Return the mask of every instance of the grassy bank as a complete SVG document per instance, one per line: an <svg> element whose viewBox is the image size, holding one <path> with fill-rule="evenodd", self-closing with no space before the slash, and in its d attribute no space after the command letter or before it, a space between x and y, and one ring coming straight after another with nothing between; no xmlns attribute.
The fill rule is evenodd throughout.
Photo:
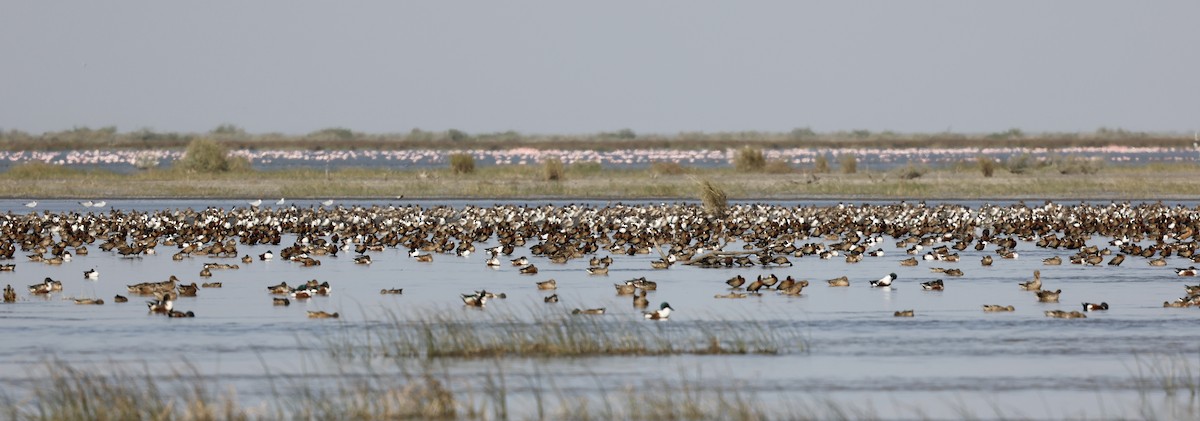
<svg viewBox="0 0 1200 421"><path fill-rule="evenodd" d="M270 198L274 197L301 198L451 198L512 199L557 197L624 200L631 199L694 199L700 196L698 179L711 179L733 199L844 198L1031 198L1118 199L1194 198L1200 191L1200 168L1186 164L1163 164L1129 167L1110 166L1094 174L1062 174L1049 168L1017 174L1001 170L987 178L976 168L931 168L914 177L902 171L811 174L797 171L789 173L743 173L730 168L710 169L687 168L682 174L664 174L651 169L628 170L606 169L593 165L569 166L561 180L547 181L541 166L487 166L456 175L450 168L430 170L346 169L327 172L316 168L279 171L238 171L214 174L193 174L169 170L151 170L127 175L95 170L84 171L41 164L18 166L0 175L0 191L9 198Z"/></svg>

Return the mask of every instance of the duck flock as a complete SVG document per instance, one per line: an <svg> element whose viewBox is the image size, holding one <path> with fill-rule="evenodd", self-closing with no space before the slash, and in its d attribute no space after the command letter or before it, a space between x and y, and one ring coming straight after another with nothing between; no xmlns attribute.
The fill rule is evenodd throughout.
<svg viewBox="0 0 1200 421"><path fill-rule="evenodd" d="M0 271L14 271L39 278L36 265L64 265L80 254L106 253L115 257L172 259L207 280L217 272L257 261L274 260L314 268L317 279L322 259L346 258L367 266L387 248L406 251L388 255L436 265L439 255L455 256L487 255L479 270L514 270L531 276L528 288L553 292L560 287L554 279L538 278L538 267L586 259L588 273L603 278L612 266L646 265L645 259L622 259L638 255L658 256L644 268L650 275L614 283L616 295L628 297L635 309L650 308L649 292L669 296L671 291L659 291L652 273L684 265L699 268L792 268L809 259L839 259L850 265L900 253L909 255L899 266L931 265L931 271L947 277L969 279L971 270L960 262L959 252L969 248L982 253L979 266L1002 265L1032 246L1062 254L1044 259L1043 265L1165 266L1172 255L1200 263L1196 233L1200 226L1200 209L1154 203L1003 205L966 206L900 202L892 204L839 204L830 206L736 205L717 217L696 204L634 204L535 206L425 206L247 207L140 211L33 212L0 214L0 259L24 260L0 265ZM221 282L187 283L175 276L128 285L128 295L144 296L149 314L178 318L198 317L194 312L174 306L179 296L196 296L198 288L221 288ZM769 275L695 281L730 288L713 299L735 299L770 293L797 296L811 292L809 280ZM262 285L274 306L331 293L330 281L311 280ZM1058 302L1062 289L1045 286L1038 270L1029 278L1013 279L1013 287L1029 291L1031 301ZM827 287L890 288L907 281L890 272L876 279L854 280L846 276L825 280ZM456 292L464 306L481 308L508 295L480 287L476 292ZM1046 310L1047 318L1086 319L1086 312L1108 310L1108 303L1083 303L1079 311ZM1183 297L1166 297L1163 307L1200 306L1200 285L1186 285ZM44 295L62 292L62 280L47 278L26 287L27 295ZM640 313L647 320L668 320L674 309L664 301L654 310ZM1200 270L1191 266L1184 268L1161 268L1165 277L1192 277ZM984 312L1012 312L1013 303L980 303ZM274 250L254 256L239 252L240 247L268 245ZM944 290L948 282L940 279L919 283L923 290ZM21 300L11 283L4 288L4 303ZM572 314L603 315L605 308L575 308ZM74 298L79 305L104 305L101 297ZM339 318L338 312L308 311L310 318ZM92 269L83 272L85 279L97 279L101 274ZM895 311L895 317L913 317L915 310ZM383 289L380 294L403 294L403 289ZM542 298L547 304L559 301L556 293ZM1098 246L1092 237L1104 238L1108 246ZM127 296L116 295L113 302L128 302Z"/></svg>

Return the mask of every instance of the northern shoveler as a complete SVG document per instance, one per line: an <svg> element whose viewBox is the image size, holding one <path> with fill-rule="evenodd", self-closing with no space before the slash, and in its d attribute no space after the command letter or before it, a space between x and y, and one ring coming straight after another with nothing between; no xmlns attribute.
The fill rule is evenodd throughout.
<svg viewBox="0 0 1200 421"><path fill-rule="evenodd" d="M891 273L886 276L878 280L874 280L870 281L870 287L890 287L894 280L897 279L897 275L895 273Z"/></svg>
<svg viewBox="0 0 1200 421"><path fill-rule="evenodd" d="M1109 310L1109 305L1105 302L1103 302L1098 304L1094 303L1090 303L1084 302L1082 305L1084 311L1092 311Z"/></svg>
<svg viewBox="0 0 1200 421"><path fill-rule="evenodd" d="M922 288L925 290L944 290L944 282L940 279L935 280L921 283Z"/></svg>
<svg viewBox="0 0 1200 421"><path fill-rule="evenodd" d="M663 302L660 306L660 309L655 311L644 313L644 318L652 320L667 320L673 310L667 302Z"/></svg>
<svg viewBox="0 0 1200 421"><path fill-rule="evenodd" d="M555 303L559 302L559 298L557 294L552 294L552 295L545 297L544 300L545 303Z"/></svg>

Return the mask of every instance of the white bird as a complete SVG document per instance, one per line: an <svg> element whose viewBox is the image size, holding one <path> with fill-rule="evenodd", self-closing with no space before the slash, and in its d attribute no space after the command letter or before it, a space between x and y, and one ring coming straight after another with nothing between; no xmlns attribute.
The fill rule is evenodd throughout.
<svg viewBox="0 0 1200 421"><path fill-rule="evenodd" d="M33 208L37 206L39 202L35 201L31 201L27 203L25 203L25 206L29 208Z"/></svg>
<svg viewBox="0 0 1200 421"><path fill-rule="evenodd" d="M643 313L644 318L652 320L667 320L673 310L668 303L664 302L660 305L660 309L655 311Z"/></svg>
<svg viewBox="0 0 1200 421"><path fill-rule="evenodd" d="M78 202L81 206L86 207L91 207L93 206L93 202L89 200L90 201L84 201Z"/></svg>
<svg viewBox="0 0 1200 421"><path fill-rule="evenodd" d="M285 203L285 199L283 198L281 198L274 204L279 205L284 205Z"/></svg>
<svg viewBox="0 0 1200 421"><path fill-rule="evenodd" d="M84 278L87 279L98 279L99 275L99 274L94 268L88 270L84 272Z"/></svg>
<svg viewBox="0 0 1200 421"><path fill-rule="evenodd" d="M101 208L106 206L106 201L97 201L92 204L92 206L97 208Z"/></svg>
<svg viewBox="0 0 1200 421"><path fill-rule="evenodd" d="M898 276L894 273L890 273L890 274L878 280L869 281L872 287L889 287L892 283Z"/></svg>
<svg viewBox="0 0 1200 421"><path fill-rule="evenodd" d="M253 207L258 207L262 204L262 200L260 199L259 199L252 201L248 202L249 205Z"/></svg>
<svg viewBox="0 0 1200 421"><path fill-rule="evenodd" d="M320 203L324 206L331 206L334 204L334 200L330 199L322 202Z"/></svg>

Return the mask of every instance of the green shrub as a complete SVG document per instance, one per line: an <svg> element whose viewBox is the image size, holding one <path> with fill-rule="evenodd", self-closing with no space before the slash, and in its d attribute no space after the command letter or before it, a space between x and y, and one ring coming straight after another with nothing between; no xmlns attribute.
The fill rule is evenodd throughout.
<svg viewBox="0 0 1200 421"><path fill-rule="evenodd" d="M560 181L564 179L565 173L564 163L558 157L552 157L544 160L543 163L543 175L545 180L550 181Z"/></svg>
<svg viewBox="0 0 1200 421"><path fill-rule="evenodd" d="M735 169L740 172L759 172L765 167L766 161L761 149L758 149L747 146L736 152L735 157Z"/></svg>
<svg viewBox="0 0 1200 421"><path fill-rule="evenodd" d="M979 167L979 168L984 177L993 177L995 170L997 164L995 159L985 155L980 155L976 157Z"/></svg>
<svg viewBox="0 0 1200 421"><path fill-rule="evenodd" d="M475 168L475 161L472 155L467 153L457 153L449 155L449 161L453 174L470 174L474 172Z"/></svg>
<svg viewBox="0 0 1200 421"><path fill-rule="evenodd" d="M771 174L790 174L796 171L786 160L768 160L762 171Z"/></svg>
<svg viewBox="0 0 1200 421"><path fill-rule="evenodd" d="M841 172L845 174L853 174L857 172L857 159L856 154L851 152L847 152L839 155L839 160L840 164Z"/></svg>
<svg viewBox="0 0 1200 421"><path fill-rule="evenodd" d="M248 163L244 160L230 159L228 150L224 146L210 139L197 139L190 142L184 155L177 164L178 168L189 172L212 173L225 172L248 167Z"/></svg>

